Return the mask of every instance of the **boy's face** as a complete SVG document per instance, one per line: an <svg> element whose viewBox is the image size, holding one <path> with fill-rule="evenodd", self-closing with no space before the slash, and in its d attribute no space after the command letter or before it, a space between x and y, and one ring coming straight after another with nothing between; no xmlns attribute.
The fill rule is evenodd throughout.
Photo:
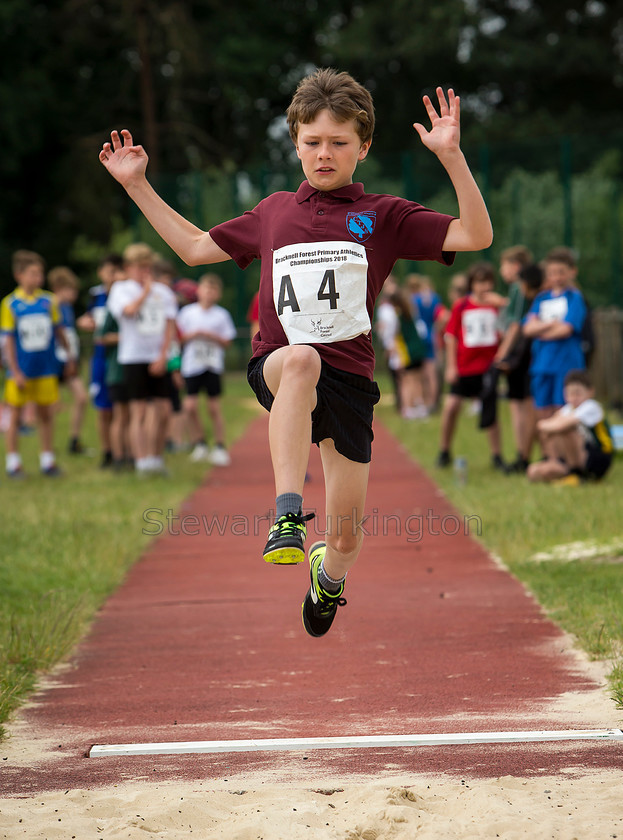
<svg viewBox="0 0 623 840"><path fill-rule="evenodd" d="M219 288L211 283L203 282L197 286L197 297L198 301L203 308L208 308L214 304L219 300L221 293Z"/></svg>
<svg viewBox="0 0 623 840"><path fill-rule="evenodd" d="M453 280L450 285L448 292L448 297L450 302L453 303L459 299L467 294L467 288L466 283L458 280Z"/></svg>
<svg viewBox="0 0 623 840"><path fill-rule="evenodd" d="M15 273L15 278L18 285L22 288L25 293L30 295L43 286L44 276L43 267L37 263L31 263L20 271Z"/></svg>
<svg viewBox="0 0 623 840"><path fill-rule="evenodd" d="M517 275L521 267L520 263L513 260L503 259L500 264L500 275L504 281L509 284L513 282L517 279Z"/></svg>
<svg viewBox="0 0 623 840"><path fill-rule="evenodd" d="M583 384L576 382L572 382L565 386L564 387L564 394L565 402L575 408L579 407L579 406L593 395L593 390L586 388Z"/></svg>
<svg viewBox="0 0 623 840"><path fill-rule="evenodd" d="M151 280L153 280L153 275L152 264L149 262L138 262L136 263L128 264L126 267L126 273L128 277L135 280L140 283L146 283Z"/></svg>
<svg viewBox="0 0 623 840"><path fill-rule="evenodd" d="M98 277L107 290L109 291L116 277L117 267L112 263L105 263L98 268L97 273Z"/></svg>
<svg viewBox="0 0 623 840"><path fill-rule="evenodd" d="M494 291L494 284L488 279L473 279L471 294L476 298L482 298L488 293Z"/></svg>
<svg viewBox="0 0 623 840"><path fill-rule="evenodd" d="M56 296L62 303L66 303L73 304L77 300L78 294L78 290L74 288L69 286L59 288L56 292Z"/></svg>
<svg viewBox="0 0 623 840"><path fill-rule="evenodd" d="M548 262L545 266L544 275L545 287L549 289L566 289L572 285L577 274L577 269L573 268L562 262Z"/></svg>
<svg viewBox="0 0 623 840"><path fill-rule="evenodd" d="M327 109L322 109L311 123L299 125L296 149L306 178L313 187L322 191L335 190L352 183L352 177L358 163L365 158L370 147L370 142L364 144L357 133L354 120L343 122L337 122Z"/></svg>

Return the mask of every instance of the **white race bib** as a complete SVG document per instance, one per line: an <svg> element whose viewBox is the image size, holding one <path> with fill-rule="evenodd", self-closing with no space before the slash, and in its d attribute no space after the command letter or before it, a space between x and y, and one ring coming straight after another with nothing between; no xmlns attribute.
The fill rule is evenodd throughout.
<svg viewBox="0 0 623 840"><path fill-rule="evenodd" d="M462 313L463 342L464 346L469 348L493 346L497 344L498 339L496 326L497 318L495 311L488 309L468 309Z"/></svg>
<svg viewBox="0 0 623 840"><path fill-rule="evenodd" d="M290 344L329 343L348 340L370 332L371 325L366 306L368 265L365 247L359 243L343 241L292 244L278 249L273 254L273 298L277 314Z"/></svg>
<svg viewBox="0 0 623 840"><path fill-rule="evenodd" d="M421 318L417 318L415 321L416 330L420 338L424 341L428 340L429 334L428 327L425 321Z"/></svg>
<svg viewBox="0 0 623 840"><path fill-rule="evenodd" d="M107 312L106 306L98 306L91 309L91 314L93 318L96 329L102 329L106 316Z"/></svg>
<svg viewBox="0 0 623 840"><path fill-rule="evenodd" d="M554 298L543 300L539 306L539 317L543 322L559 321L563 321L568 313L568 302L566 296L559 296Z"/></svg>
<svg viewBox="0 0 623 840"><path fill-rule="evenodd" d="M193 343L193 367L203 370L210 369L218 369L220 364L220 349L218 345L213 342L201 340L195 340Z"/></svg>
<svg viewBox="0 0 623 840"><path fill-rule="evenodd" d="M164 334L166 322L165 305L163 301L155 297L149 297L141 307L137 315L137 328L140 335L149 336Z"/></svg>
<svg viewBox="0 0 623 840"><path fill-rule="evenodd" d="M21 346L25 352L38 352L46 350L50 345L52 337L52 322L50 316L44 313L34 313L24 315L18 322L19 339Z"/></svg>
<svg viewBox="0 0 623 840"><path fill-rule="evenodd" d="M55 356L61 362L65 363L70 359L75 360L79 358L80 344L79 337L75 328L71 327L65 327L64 330L69 347L69 355L63 345L57 344Z"/></svg>

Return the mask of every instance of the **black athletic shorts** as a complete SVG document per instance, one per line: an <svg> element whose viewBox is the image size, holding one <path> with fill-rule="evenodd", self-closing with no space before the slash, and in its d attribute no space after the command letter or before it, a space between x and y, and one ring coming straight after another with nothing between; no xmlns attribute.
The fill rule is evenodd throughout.
<svg viewBox="0 0 623 840"><path fill-rule="evenodd" d="M483 374L460 376L451 384L450 389L451 394L465 398L480 398L483 390Z"/></svg>
<svg viewBox="0 0 623 840"><path fill-rule="evenodd" d="M379 401L380 395L377 383L363 376L340 370L322 361L321 374L316 388L317 404L312 414L312 442L317 445L327 438L333 440L336 450L351 461L369 463L371 459L371 444L373 439L372 422L374 405ZM274 398L264 379L263 370L267 356L252 358L249 363L247 378L260 404L270 412Z"/></svg>
<svg viewBox="0 0 623 840"><path fill-rule="evenodd" d="M168 388L168 397L172 405L172 410L175 415L181 412L182 407L180 391L176 385L171 370L166 375L169 383Z"/></svg>
<svg viewBox="0 0 623 840"><path fill-rule="evenodd" d="M208 370L195 376L185 377L186 393L190 396L196 396L203 390L210 398L220 396L222 392L222 383L220 374Z"/></svg>
<svg viewBox="0 0 623 840"><path fill-rule="evenodd" d="M524 350L515 367L506 373L507 383L507 398L511 400L522 400L531 396L530 383L530 375L529 370L531 362L531 343L527 341L524 346Z"/></svg>
<svg viewBox="0 0 623 840"><path fill-rule="evenodd" d="M118 383L110 385L106 385L110 400L113 404L116 403L127 404L129 400L128 389L125 383Z"/></svg>
<svg viewBox="0 0 623 840"><path fill-rule="evenodd" d="M124 377L124 382L127 388L128 396L129 401L138 400L146 400L156 398L168 399L170 395L170 378L167 374L160 376L154 376L149 373L149 364L145 363L139 363L135 364L127 364L123 365Z"/></svg>
<svg viewBox="0 0 623 840"><path fill-rule="evenodd" d="M605 453L598 446L586 445L587 459L584 468L584 474L589 478L599 479L603 477L609 468L612 462L612 453Z"/></svg>

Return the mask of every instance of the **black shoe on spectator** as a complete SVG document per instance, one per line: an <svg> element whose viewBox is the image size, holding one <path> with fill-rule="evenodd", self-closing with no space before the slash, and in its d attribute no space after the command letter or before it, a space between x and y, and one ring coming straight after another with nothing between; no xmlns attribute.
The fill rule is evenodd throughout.
<svg viewBox="0 0 623 840"><path fill-rule="evenodd" d="M450 466L451 462L451 457L448 451L440 451L437 458L436 463L437 468L445 468Z"/></svg>

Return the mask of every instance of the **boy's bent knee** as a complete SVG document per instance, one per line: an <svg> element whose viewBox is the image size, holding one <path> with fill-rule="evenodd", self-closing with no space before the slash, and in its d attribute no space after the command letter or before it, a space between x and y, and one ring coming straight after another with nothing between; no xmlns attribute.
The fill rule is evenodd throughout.
<svg viewBox="0 0 623 840"><path fill-rule="evenodd" d="M319 355L315 348L305 345L293 345L288 348L282 363L282 375L291 373L297 376L305 376L317 382L321 369L321 360Z"/></svg>

